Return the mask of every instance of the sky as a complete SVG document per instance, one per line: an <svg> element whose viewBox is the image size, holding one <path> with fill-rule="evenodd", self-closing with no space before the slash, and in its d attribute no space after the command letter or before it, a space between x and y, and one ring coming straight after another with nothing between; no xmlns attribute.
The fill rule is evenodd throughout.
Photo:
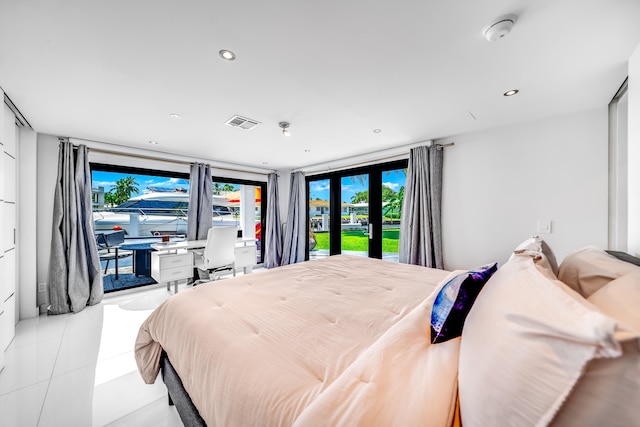
<svg viewBox="0 0 640 427"><path fill-rule="evenodd" d="M112 172L92 171L92 188L103 186L106 193L114 186L117 180L129 176L133 176L138 184L139 192L131 196L143 195L143 191L149 187L168 189L181 188L189 190L189 179L121 173ZM352 196L356 193L367 189L368 183L368 175L362 175L362 182L356 178L347 177L342 179L342 187L343 201L350 202ZM384 172L382 177L383 185L392 189L397 192L401 186L405 186L406 176L402 170L396 170L397 171ZM310 182L310 199L314 200L318 198L322 200L329 200L329 179L324 180Z"/></svg>
<svg viewBox="0 0 640 427"><path fill-rule="evenodd" d="M353 195L358 192L366 190L368 186L368 176L364 175L361 184L360 179L348 177L342 179L342 187L343 201L350 202ZM406 175L401 169L388 172L384 172L382 177L383 185L392 189L398 193L400 187L405 186ZM310 182L310 199L314 200L318 198L322 200L329 200L329 179L314 181Z"/></svg>
<svg viewBox="0 0 640 427"><path fill-rule="evenodd" d="M189 190L189 180L187 179L145 175L112 172L92 171L92 188L104 187L105 193L111 190L117 180L125 177L132 176L138 184L139 192L131 195L133 197L144 193L142 192L149 187L154 188L170 189L179 188ZM238 184L233 186L239 188Z"/></svg>

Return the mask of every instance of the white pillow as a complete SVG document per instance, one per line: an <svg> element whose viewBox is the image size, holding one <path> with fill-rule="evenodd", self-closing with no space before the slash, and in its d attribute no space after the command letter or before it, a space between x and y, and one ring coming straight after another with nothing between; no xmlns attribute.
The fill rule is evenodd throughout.
<svg viewBox="0 0 640 427"><path fill-rule="evenodd" d="M459 391L462 422L465 427L484 426L517 426L548 425L580 377L585 366L592 359L598 357L615 357L621 354L620 344L614 339L616 321L580 302L578 295L569 295L562 284L541 271L528 251L515 255L492 276L479 295L466 320L462 335L459 370Z"/></svg>
<svg viewBox="0 0 640 427"><path fill-rule="evenodd" d="M589 297L588 300L605 313L620 322L621 330L617 335L628 335L622 344L623 355L619 358L591 360L583 375L553 421L553 426L583 426L587 425L627 427L640 424L640 340L636 337L640 336L640 270L613 280Z"/></svg>
<svg viewBox="0 0 640 427"><path fill-rule="evenodd" d="M541 266L548 269L553 272L552 278L557 278L558 272L558 266L556 258L552 250L546 242L538 236L534 236L526 240L516 247L514 254L528 251L537 252L540 254L540 258L534 258L534 260Z"/></svg>
<svg viewBox="0 0 640 427"><path fill-rule="evenodd" d="M567 285L587 298L606 284L613 280L635 271L639 271L640 267L618 259L595 246L588 246L577 250L568 255L561 263L559 269L558 278Z"/></svg>

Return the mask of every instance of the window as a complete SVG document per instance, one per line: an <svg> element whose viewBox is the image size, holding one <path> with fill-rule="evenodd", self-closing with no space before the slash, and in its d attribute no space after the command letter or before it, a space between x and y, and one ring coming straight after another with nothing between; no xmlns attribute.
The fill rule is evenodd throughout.
<svg viewBox="0 0 640 427"><path fill-rule="evenodd" d="M184 173L126 167L93 163L91 167L92 173L92 198L96 236L106 233L124 235L124 242L120 243L118 254L111 250L101 254L101 265L105 275L105 292L154 283L150 275L150 244L167 235L176 238L185 238L187 231L189 196L189 175ZM257 264L263 261L261 232L265 216L266 203L262 203L261 195L266 193L266 183L214 177L212 181L213 195L212 226L236 225L245 239L257 239Z"/></svg>
<svg viewBox="0 0 640 427"><path fill-rule="evenodd" d="M402 202L406 177L407 160L399 161L307 177L307 191L309 196L307 210L309 218L308 259L315 259L330 255L343 254L372 257L398 262L398 247Z"/></svg>
<svg viewBox="0 0 640 427"><path fill-rule="evenodd" d="M124 230L127 238L139 238L166 235L186 235L189 194L189 175L156 170L126 168L110 165L92 164L92 192L95 230L99 231Z"/></svg>

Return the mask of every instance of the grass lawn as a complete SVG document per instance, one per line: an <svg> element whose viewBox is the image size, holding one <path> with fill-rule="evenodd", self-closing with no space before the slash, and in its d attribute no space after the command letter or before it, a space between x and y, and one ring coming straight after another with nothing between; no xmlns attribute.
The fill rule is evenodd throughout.
<svg viewBox="0 0 640 427"><path fill-rule="evenodd" d="M342 231L342 249L346 251L357 251L368 252L368 236L361 231L357 230L352 231ZM382 251L385 252L398 253L398 245L399 229L384 229L383 232ZM322 233L315 233L316 243L315 249L325 250L329 250L329 232L324 232Z"/></svg>

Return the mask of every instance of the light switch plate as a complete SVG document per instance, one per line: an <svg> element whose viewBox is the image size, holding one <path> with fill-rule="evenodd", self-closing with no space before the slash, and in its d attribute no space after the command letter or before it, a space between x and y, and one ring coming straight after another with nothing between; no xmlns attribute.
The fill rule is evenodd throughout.
<svg viewBox="0 0 640 427"><path fill-rule="evenodd" d="M537 233L540 234L551 234L552 230L552 221L550 220L538 220L537 225Z"/></svg>

